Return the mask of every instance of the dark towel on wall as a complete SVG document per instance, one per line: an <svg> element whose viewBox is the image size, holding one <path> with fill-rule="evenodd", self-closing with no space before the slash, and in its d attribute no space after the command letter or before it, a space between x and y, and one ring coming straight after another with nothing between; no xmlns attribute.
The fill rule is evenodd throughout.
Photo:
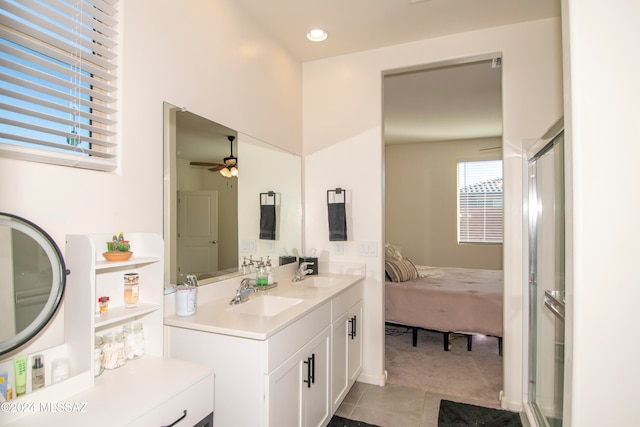
<svg viewBox="0 0 640 427"><path fill-rule="evenodd" d="M261 213L260 220L260 233L259 238L265 240L276 240L276 205L260 205L260 212Z"/></svg>
<svg viewBox="0 0 640 427"><path fill-rule="evenodd" d="M347 241L347 231L345 203L328 203L329 241Z"/></svg>

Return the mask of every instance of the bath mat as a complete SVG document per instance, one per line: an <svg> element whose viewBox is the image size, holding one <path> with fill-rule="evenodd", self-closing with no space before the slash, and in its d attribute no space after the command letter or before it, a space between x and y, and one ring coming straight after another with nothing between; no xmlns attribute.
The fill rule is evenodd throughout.
<svg viewBox="0 0 640 427"><path fill-rule="evenodd" d="M503 410L467 404L445 400L441 400L438 418L438 427L452 427L473 426L496 427L522 427L519 414L514 412Z"/></svg>
<svg viewBox="0 0 640 427"><path fill-rule="evenodd" d="M379 427L374 425L359 421L347 419L336 415L334 415L327 426L328 427Z"/></svg>

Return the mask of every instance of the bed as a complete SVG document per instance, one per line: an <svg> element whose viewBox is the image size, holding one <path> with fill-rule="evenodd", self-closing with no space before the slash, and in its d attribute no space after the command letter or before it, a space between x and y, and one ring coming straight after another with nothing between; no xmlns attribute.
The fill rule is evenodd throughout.
<svg viewBox="0 0 640 427"><path fill-rule="evenodd" d="M417 346L417 332L419 328L442 332L444 336L444 349L448 351L449 334L453 332L467 335L468 350L471 350L472 335L480 334L498 337L500 355L502 346L502 310L503 288L502 271L445 267L416 266L409 259L386 260L385 305L385 319L387 323L413 327L413 345Z"/></svg>

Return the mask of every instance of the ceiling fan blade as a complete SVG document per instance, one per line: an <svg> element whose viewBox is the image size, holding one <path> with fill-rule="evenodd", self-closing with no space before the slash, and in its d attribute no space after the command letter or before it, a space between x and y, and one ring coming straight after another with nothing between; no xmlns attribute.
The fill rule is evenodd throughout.
<svg viewBox="0 0 640 427"><path fill-rule="evenodd" d="M225 168L225 166L220 164L218 164L213 167L207 169L213 172L217 172Z"/></svg>
<svg viewBox="0 0 640 427"><path fill-rule="evenodd" d="M216 162L206 162L192 161L191 160L190 165L197 166L211 166L219 164Z"/></svg>
<svg viewBox="0 0 640 427"><path fill-rule="evenodd" d="M197 166L215 166L215 167L219 166L223 167L226 165L216 162L204 162L192 161L191 163L190 161L190 165Z"/></svg>

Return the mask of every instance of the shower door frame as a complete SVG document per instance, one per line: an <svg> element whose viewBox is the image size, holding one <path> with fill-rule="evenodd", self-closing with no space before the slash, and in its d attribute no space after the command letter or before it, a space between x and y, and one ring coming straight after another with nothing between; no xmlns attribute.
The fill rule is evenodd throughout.
<svg viewBox="0 0 640 427"><path fill-rule="evenodd" d="M546 154L556 147L558 137L562 136L562 155L565 159L564 140L564 124L562 118L539 140L529 149L524 157L527 176L527 199L526 209L528 219L527 223L528 247L527 281L525 293L527 300L525 306L528 338L524 355L527 359L525 365L524 376L524 401L527 417L532 426L541 427L549 427L550 425L544 412L538 405L537 381L538 355L538 314L546 310L543 305L536 310L537 305L542 305L543 301L539 297L539 292L536 273L538 266L537 252L538 226L541 219L539 208L540 195L536 190L536 180L537 176L532 169L536 167L536 162ZM566 205L563 204L563 212L562 259L564 263L563 275L566 271ZM560 386L560 423L553 426L562 425L564 373L564 355L563 353L562 368L562 375ZM563 202L566 202L566 166L563 161L562 167L563 179ZM563 350L566 337L566 325L562 324L562 329ZM553 386L558 390L557 380L555 376ZM558 321L554 319L556 332L558 328ZM554 335L554 351L557 343L555 342L557 335ZM554 232L554 245L558 241ZM543 384L548 388L548 384Z"/></svg>

